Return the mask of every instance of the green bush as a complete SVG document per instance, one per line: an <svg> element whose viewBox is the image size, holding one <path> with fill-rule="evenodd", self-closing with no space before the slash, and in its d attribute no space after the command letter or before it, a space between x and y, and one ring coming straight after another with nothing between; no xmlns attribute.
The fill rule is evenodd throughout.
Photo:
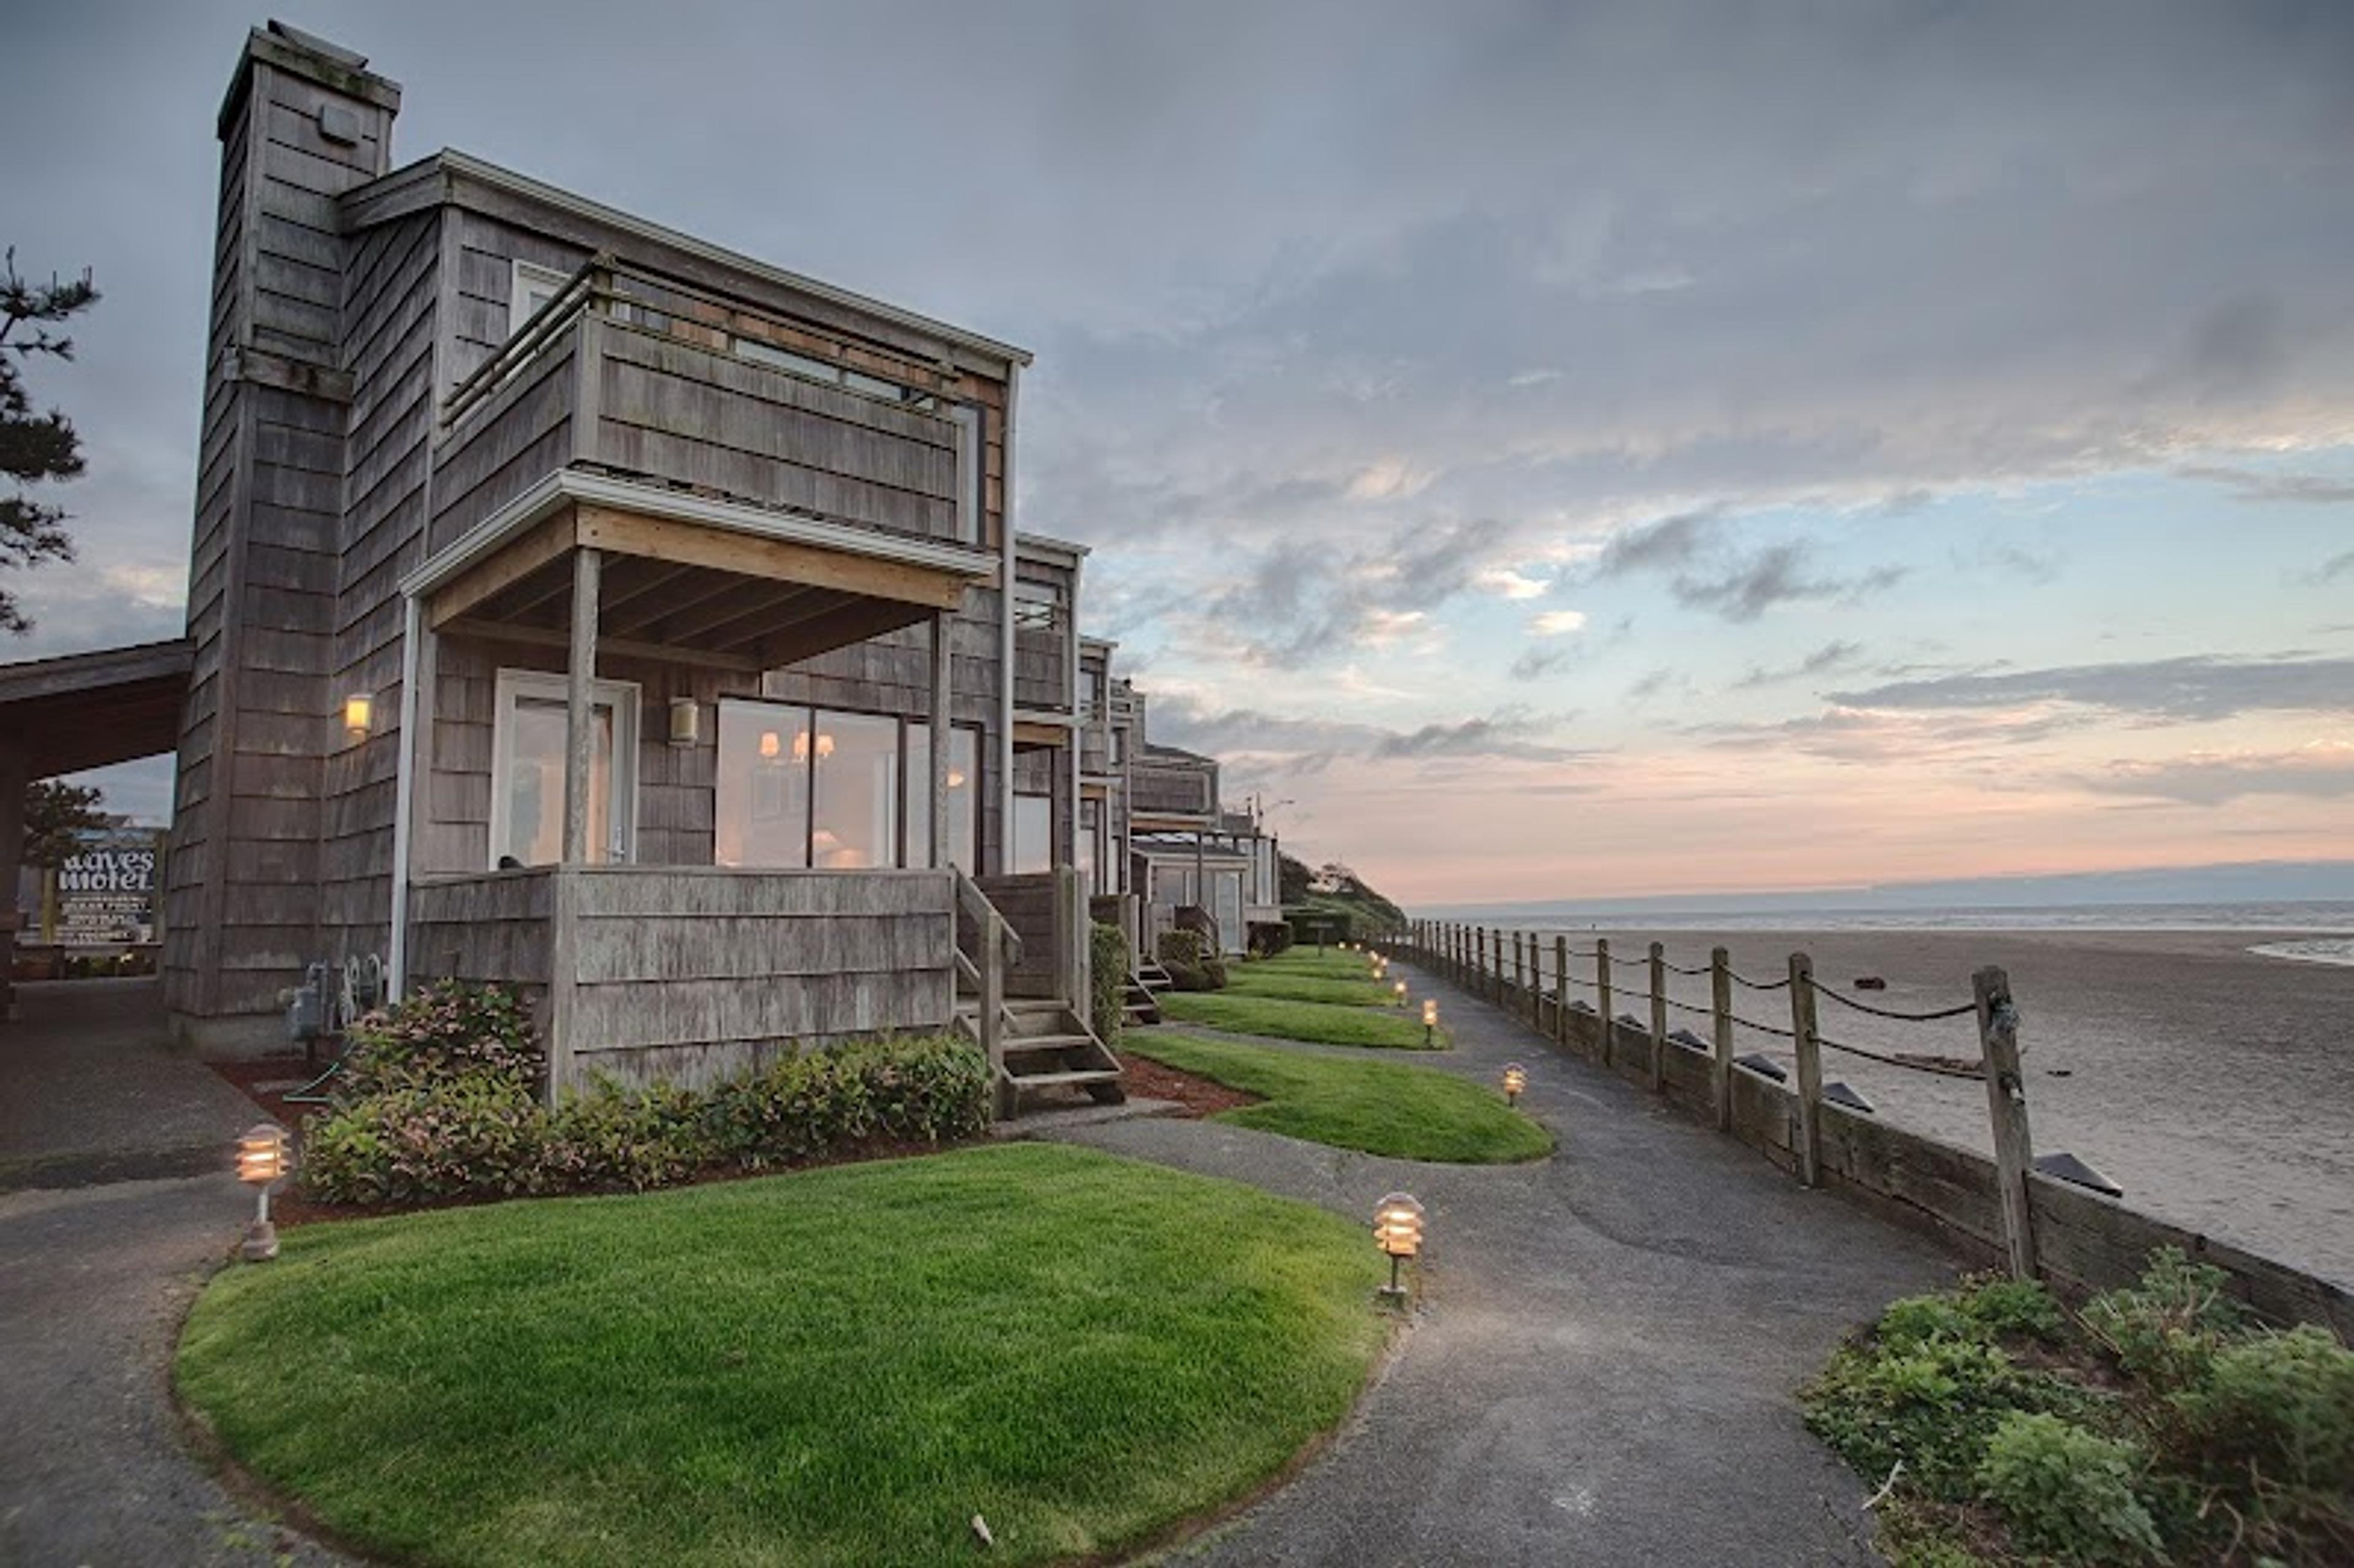
<svg viewBox="0 0 2354 1568"><path fill-rule="evenodd" d="M757 1170L824 1155L875 1138L933 1143L978 1136L989 1121L990 1073L979 1051L960 1039L934 1037L871 1042L783 1057L760 1072L726 1079L702 1092L666 1085L630 1090L608 1081L567 1097L552 1111L504 1075L480 1069L436 1080L417 1080L343 1105L306 1124L302 1180L305 1192L324 1202L366 1205L568 1192L639 1191L684 1181L718 1165Z"/></svg>
<svg viewBox="0 0 2354 1568"><path fill-rule="evenodd" d="M2226 1293L2229 1277L2221 1268L2190 1262L2179 1248L2158 1248L2137 1286L2102 1293L2088 1304L2082 1317L2086 1330L2111 1353L2125 1371L2164 1392L2193 1386L2203 1379L2212 1360L2227 1339L2245 1327L2244 1312Z"/></svg>
<svg viewBox="0 0 2354 1568"><path fill-rule="evenodd" d="M1844 1346L1802 1396L1808 1427L1862 1476L1885 1477L1901 1459L1908 1475L1931 1496L1951 1502L1968 1497L1989 1437L2019 1391L2015 1369L2000 1351L1970 1338L1932 1333L1911 1343Z"/></svg>
<svg viewBox="0 0 2354 1568"><path fill-rule="evenodd" d="M521 998L504 988L441 980L426 986L392 1006L373 1012L353 1024L334 1086L338 1099L346 1103L396 1088L415 1087L471 1075L486 1075L510 1083L525 1095L535 1093L544 1081L545 1056Z"/></svg>
<svg viewBox="0 0 2354 1568"><path fill-rule="evenodd" d="M2143 1461L2134 1445L2104 1437L2048 1414L2014 1412L2003 1416L1991 1435L1977 1478L1981 1495L2002 1511L2019 1542L2070 1562L2091 1563L2162 1560L2167 1553L2149 1510L2136 1489Z"/></svg>
<svg viewBox="0 0 2354 1568"><path fill-rule="evenodd" d="M1116 1045L1124 1018L1126 991L1132 966L1130 949L1125 932L1116 925L1095 923L1090 930L1090 1021L1096 1034L1108 1045Z"/></svg>
<svg viewBox="0 0 2354 1568"><path fill-rule="evenodd" d="M2354 1492L2354 1353L2318 1327L2306 1325L2284 1332L2261 1332L2217 1351L2200 1385L2177 1393L2170 1401L2189 1441L2185 1457L2209 1476L2237 1479L2253 1474L2294 1489L2347 1497Z"/></svg>
<svg viewBox="0 0 2354 1568"><path fill-rule="evenodd" d="M1169 972L1175 989L1184 991L1212 991L1225 989L1228 980L1223 959L1208 951L1207 945L1200 933L1189 930L1172 930L1161 933L1157 955L1163 968Z"/></svg>

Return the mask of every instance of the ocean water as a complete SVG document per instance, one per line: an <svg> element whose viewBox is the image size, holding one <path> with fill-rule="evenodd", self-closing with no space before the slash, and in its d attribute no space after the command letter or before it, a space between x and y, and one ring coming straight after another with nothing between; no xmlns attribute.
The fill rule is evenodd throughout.
<svg viewBox="0 0 2354 1568"><path fill-rule="evenodd" d="M2342 955L2354 941L2354 901L2304 901L2272 903L2105 904L2024 906L1929 906L1913 909L1807 909L1684 912L1582 910L1574 913L1475 912L1450 916L1466 924L1552 931L1904 931L1908 930L2187 932L2243 930L2267 933L2308 933L2332 942L2293 944L2303 950L2274 955L2348 962Z"/></svg>

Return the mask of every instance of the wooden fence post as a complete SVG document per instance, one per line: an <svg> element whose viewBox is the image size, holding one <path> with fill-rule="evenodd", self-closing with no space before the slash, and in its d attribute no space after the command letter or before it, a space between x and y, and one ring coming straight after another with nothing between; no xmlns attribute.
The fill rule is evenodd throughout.
<svg viewBox="0 0 2354 1568"><path fill-rule="evenodd" d="M1515 928L1512 937L1513 981L1515 988L1523 992L1523 1001L1528 989L1525 933Z"/></svg>
<svg viewBox="0 0 2354 1568"><path fill-rule="evenodd" d="M1729 1133L1732 1126L1732 1064L1734 1039L1731 972L1728 948L1720 946L1712 948L1711 965L1712 1022L1712 1086L1718 1130Z"/></svg>
<svg viewBox="0 0 2354 1568"><path fill-rule="evenodd" d="M1666 972L1664 943L1654 941L1649 945L1650 1018L1650 1036L1649 1086L1654 1093L1662 1092L1664 1084L1664 1060L1668 1046L1667 1000L1665 996Z"/></svg>
<svg viewBox="0 0 2354 1568"><path fill-rule="evenodd" d="M1484 1000L1488 991L1487 976L1488 963L1488 935L1486 927L1476 927L1473 932L1473 993Z"/></svg>
<svg viewBox="0 0 2354 1568"><path fill-rule="evenodd" d="M1608 940L1605 938L1596 938L1596 967L1597 1007L1600 1022L1601 1060L1606 1066L1613 1065L1615 1057L1615 1024L1613 1017L1611 962Z"/></svg>
<svg viewBox="0 0 2354 1568"><path fill-rule="evenodd" d="M1557 1043L1565 1047L1569 1044L1568 972L1568 942L1565 935L1556 935L1554 946L1555 964L1554 1036Z"/></svg>
<svg viewBox="0 0 2354 1568"><path fill-rule="evenodd" d="M2017 1040L2017 1017L2005 969L1990 965L1978 971L1973 978L2009 1265L2014 1277L2029 1280L2036 1277L2037 1264L2027 1180L2032 1162L2032 1147Z"/></svg>
<svg viewBox="0 0 2354 1568"><path fill-rule="evenodd" d="M1800 1179L1805 1186L1815 1187L1819 1181L1821 1072L1811 960L1805 952L1790 955L1788 971L1798 1107L1797 1155Z"/></svg>

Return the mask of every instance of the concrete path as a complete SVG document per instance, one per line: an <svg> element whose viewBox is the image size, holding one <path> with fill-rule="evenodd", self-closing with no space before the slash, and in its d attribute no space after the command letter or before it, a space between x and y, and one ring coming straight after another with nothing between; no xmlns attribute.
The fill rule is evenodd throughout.
<svg viewBox="0 0 2354 1568"><path fill-rule="evenodd" d="M161 1006L153 981L106 981L20 987L25 1019L0 1027L0 1563L11 1565L319 1563L334 1559L245 1510L183 1446L168 1393L168 1364L180 1318L208 1269L234 1245L251 1210L251 1197L228 1171L234 1137L260 1117L255 1105L205 1066L164 1049Z"/></svg>
<svg viewBox="0 0 2354 1568"><path fill-rule="evenodd" d="M1426 1288L1402 1351L1349 1431L1294 1484L1176 1557L1187 1563L1227 1564L1807 1564L1872 1562L1864 1486L1802 1429L1791 1395L1850 1326L1870 1319L1890 1298L1951 1282L1957 1265L1929 1245L1791 1181L1744 1148L1664 1110L1642 1092L1563 1053L1485 1003L1398 965L1416 998L1437 993L1458 1049L1416 1061L1490 1082L1515 1058L1532 1070L1524 1105L1558 1134L1557 1156L1534 1165L1488 1170L1378 1159L1210 1122L1135 1121L1055 1134L1108 1150L1246 1181L1367 1223L1380 1196L1402 1187L1428 1208Z"/></svg>

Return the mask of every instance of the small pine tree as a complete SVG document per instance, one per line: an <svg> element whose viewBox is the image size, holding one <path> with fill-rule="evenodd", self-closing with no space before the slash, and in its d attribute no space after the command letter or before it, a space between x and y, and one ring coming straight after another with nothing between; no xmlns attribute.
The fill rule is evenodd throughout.
<svg viewBox="0 0 2354 1568"><path fill-rule="evenodd" d="M109 826L109 817L100 810L102 793L98 788L78 786L57 780L35 780L27 787L24 809L24 842L21 864L53 868L61 866L81 849L81 833Z"/></svg>
<svg viewBox="0 0 2354 1568"><path fill-rule="evenodd" d="M0 567L21 569L74 557L73 541L63 528L65 511L28 498L23 487L44 481L63 482L80 476L84 468L78 432L60 409L37 415L23 384L23 365L37 354L70 361L73 349L71 337L54 335L47 329L95 304L100 297L88 272L77 280L30 284L17 274L13 247L5 252L5 276L0 276L0 471L17 482L16 493L0 500ZM0 628L21 634L31 628L14 595L0 588ZM30 328L30 336L16 336L20 328Z"/></svg>

